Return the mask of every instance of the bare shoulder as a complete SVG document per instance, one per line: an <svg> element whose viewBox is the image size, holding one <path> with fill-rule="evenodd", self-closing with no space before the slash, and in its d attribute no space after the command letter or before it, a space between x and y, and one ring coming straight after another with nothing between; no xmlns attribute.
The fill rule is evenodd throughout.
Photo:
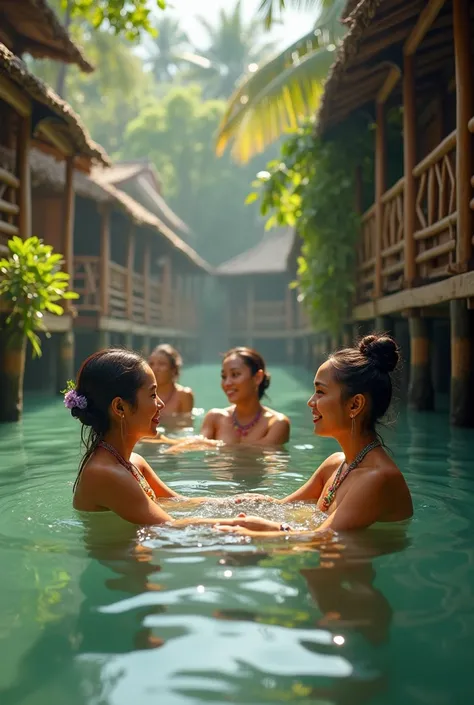
<svg viewBox="0 0 474 705"><path fill-rule="evenodd" d="M318 473L324 476L325 481L335 470L337 470L345 458L344 452L336 452L326 458L317 470Z"/></svg>
<svg viewBox="0 0 474 705"><path fill-rule="evenodd" d="M188 397L193 396L193 392L192 388L176 384L176 388L180 396L184 397L184 398Z"/></svg>
<svg viewBox="0 0 474 705"><path fill-rule="evenodd" d="M205 419L211 419L216 421L225 418L229 418L231 414L232 406L227 408L213 408L209 410L206 414Z"/></svg>
<svg viewBox="0 0 474 705"><path fill-rule="evenodd" d="M134 452L132 452L130 458L131 463L140 469L145 468L143 467L148 466L148 464L144 458L139 454Z"/></svg>
<svg viewBox="0 0 474 705"><path fill-rule="evenodd" d="M271 424L277 423L290 426L290 422L287 416L268 407L264 407L264 411L265 415L269 420Z"/></svg>
<svg viewBox="0 0 474 705"><path fill-rule="evenodd" d="M112 483L120 482L127 479L128 474L120 464L114 464L106 461L100 458L94 458L89 461L81 474L81 484L83 483L90 488Z"/></svg>

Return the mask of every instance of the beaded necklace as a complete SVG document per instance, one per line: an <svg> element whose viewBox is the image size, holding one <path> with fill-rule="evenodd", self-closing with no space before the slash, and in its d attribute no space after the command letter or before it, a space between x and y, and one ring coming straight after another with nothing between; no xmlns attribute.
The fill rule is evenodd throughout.
<svg viewBox="0 0 474 705"><path fill-rule="evenodd" d="M128 470L137 481L145 493L152 501L156 501L156 495L141 471L137 468L129 461L122 457L118 451L112 446L104 441L100 441L99 445L113 455L116 459L124 468Z"/></svg>
<svg viewBox="0 0 474 705"><path fill-rule="evenodd" d="M239 435L244 437L248 435L249 431L257 424L261 417L264 411L261 406L254 418L248 423L244 425L239 422L236 415L236 409L235 407L232 413L232 420L233 426L236 431Z"/></svg>
<svg viewBox="0 0 474 705"><path fill-rule="evenodd" d="M380 446L380 442L378 440L374 440L362 449L356 457L343 473L342 469L346 461L344 459L338 469L333 482L327 491L327 492L322 501L322 510L327 512L334 498L335 494L337 490L352 470L356 468L369 452L376 447Z"/></svg>

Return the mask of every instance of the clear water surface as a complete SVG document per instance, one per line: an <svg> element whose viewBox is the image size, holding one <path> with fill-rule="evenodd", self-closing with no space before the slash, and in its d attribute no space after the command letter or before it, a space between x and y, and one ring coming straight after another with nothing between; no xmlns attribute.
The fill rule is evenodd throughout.
<svg viewBox="0 0 474 705"><path fill-rule="evenodd" d="M292 540L247 542L200 527L178 531L138 530L111 516L102 516L93 529L85 527L71 508L72 487L79 456L79 429L57 399L30 399L22 425L0 427L0 705L184 705L202 703L361 705L467 705L474 702L472 642L474 631L474 431L449 428L446 415L401 413L396 426L384 434L413 491L416 515L408 531L362 531L320 548ZM312 437L312 422L305 404L312 384L311 372L273 368L270 405L289 414L293 421L292 439L285 452L196 452L177 457L163 455L156 445L142 449L152 466L175 489L190 496L231 494L254 490L282 496L297 488L335 447L333 442ZM189 368L184 379L195 388L197 405L204 408L223 404L218 367ZM267 507L267 512L306 525L311 519L306 508ZM199 507L203 515L216 515L216 507ZM236 505L223 506L218 513L234 514ZM182 505L177 513L190 514L189 506Z"/></svg>

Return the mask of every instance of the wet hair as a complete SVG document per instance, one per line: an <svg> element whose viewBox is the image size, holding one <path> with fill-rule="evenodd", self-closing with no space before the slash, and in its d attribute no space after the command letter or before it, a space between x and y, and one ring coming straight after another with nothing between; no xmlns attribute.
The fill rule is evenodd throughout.
<svg viewBox="0 0 474 705"><path fill-rule="evenodd" d="M336 380L343 388L343 398L349 398L358 394L363 394L367 396L370 402L364 425L367 430L374 431L377 423L384 417L391 403L393 390L390 373L394 371L400 361L400 354L398 346L394 339L386 334L372 334L364 337L359 341L357 347L342 349L330 355L328 359L332 364Z"/></svg>
<svg viewBox="0 0 474 705"><path fill-rule="evenodd" d="M85 452L81 460L77 477L74 485L75 489L82 471L110 427L109 407L114 398L119 397L130 404L132 408L136 406L137 391L145 384L146 375L145 368L146 362L139 354L123 349L106 349L92 354L83 363L78 373L76 381L76 393L86 398L87 404L86 408L73 407L70 414L81 422L81 440L85 448Z"/></svg>
<svg viewBox="0 0 474 705"><path fill-rule="evenodd" d="M266 391L270 385L271 375L266 370L266 365L262 356L254 349L246 347L236 347L226 352L223 357L223 361L229 357L234 356L238 356L250 370L253 377L259 370L263 370L264 374L262 381L258 388L258 395L260 400L264 396Z"/></svg>
<svg viewBox="0 0 474 705"><path fill-rule="evenodd" d="M161 344L154 348L149 358L156 354L163 354L168 360L175 374L176 378L178 378L182 368L183 362L182 358L180 354L175 348L168 344Z"/></svg>

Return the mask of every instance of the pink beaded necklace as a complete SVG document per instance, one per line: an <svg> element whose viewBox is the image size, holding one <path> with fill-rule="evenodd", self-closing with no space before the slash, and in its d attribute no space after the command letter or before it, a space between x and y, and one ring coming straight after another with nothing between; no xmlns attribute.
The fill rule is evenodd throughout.
<svg viewBox="0 0 474 705"><path fill-rule="evenodd" d="M248 423L244 425L239 422L236 415L236 410L235 406L232 415L232 420L233 426L236 431L239 435L244 437L248 435L249 431L257 424L261 417L263 413L263 409L261 406L254 418Z"/></svg>

